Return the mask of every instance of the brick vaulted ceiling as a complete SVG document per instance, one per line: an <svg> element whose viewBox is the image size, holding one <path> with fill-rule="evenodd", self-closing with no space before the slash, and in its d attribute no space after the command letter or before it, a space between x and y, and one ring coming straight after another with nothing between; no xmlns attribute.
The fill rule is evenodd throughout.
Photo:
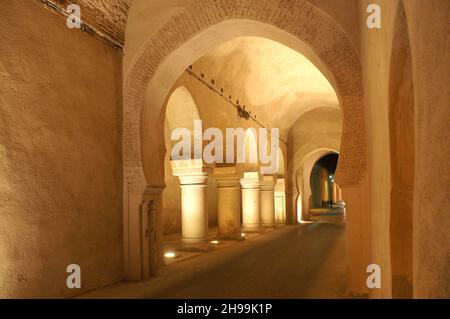
<svg viewBox="0 0 450 319"><path fill-rule="evenodd" d="M65 10L69 4L78 4L81 9L81 17L83 21L92 27L101 32L118 44L123 46L125 41L125 33L129 8L137 0L35 0L41 2L49 2L57 6L61 9ZM353 36L353 41L357 40L354 35L355 25L347 23L350 21L357 21L357 19L352 19L357 12L356 0L330 0L326 1L320 0L307 0L314 5L320 5L321 9L329 13L333 13L337 9L330 5L336 2L344 9L340 11L340 15L335 16L344 27L349 34ZM152 11L149 12L149 16L159 12L165 8L175 7L182 8L191 3L197 0L144 0L151 3Z"/></svg>

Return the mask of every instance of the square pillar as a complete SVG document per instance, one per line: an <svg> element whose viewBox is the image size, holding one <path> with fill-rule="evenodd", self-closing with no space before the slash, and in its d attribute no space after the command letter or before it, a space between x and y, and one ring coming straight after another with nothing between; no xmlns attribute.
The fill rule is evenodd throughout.
<svg viewBox="0 0 450 319"><path fill-rule="evenodd" d="M276 178L272 175L264 175L261 180L260 185L260 189L261 221L262 227L268 228L275 227L275 211L274 196L275 182Z"/></svg>
<svg viewBox="0 0 450 319"><path fill-rule="evenodd" d="M241 181L242 191L242 216L243 228L244 232L261 232L260 203L260 179L259 172L245 172L244 177Z"/></svg>
<svg viewBox="0 0 450 319"><path fill-rule="evenodd" d="M286 224L286 202L285 187L285 183L284 179L283 179L278 178L275 187L274 195L275 205L275 220L276 224L282 225Z"/></svg>
<svg viewBox="0 0 450 319"><path fill-rule="evenodd" d="M235 239L240 240L242 239L241 232L241 226L240 187L240 177L235 166L229 166L217 167L214 168L214 177L217 183L218 211L218 239Z"/></svg>

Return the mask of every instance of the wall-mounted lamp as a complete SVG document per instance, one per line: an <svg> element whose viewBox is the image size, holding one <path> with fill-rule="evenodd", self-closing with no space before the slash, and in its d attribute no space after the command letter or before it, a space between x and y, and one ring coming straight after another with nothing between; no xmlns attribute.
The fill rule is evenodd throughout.
<svg viewBox="0 0 450 319"><path fill-rule="evenodd" d="M240 105L237 105L237 112L239 117L248 120L250 119L250 113L245 110L245 107L241 107Z"/></svg>

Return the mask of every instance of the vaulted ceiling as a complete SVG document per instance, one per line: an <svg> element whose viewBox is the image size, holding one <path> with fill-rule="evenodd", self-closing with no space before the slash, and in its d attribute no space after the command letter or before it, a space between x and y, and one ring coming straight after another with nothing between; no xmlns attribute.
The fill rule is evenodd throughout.
<svg viewBox="0 0 450 319"><path fill-rule="evenodd" d="M245 104L247 109L251 111L263 125L273 128L279 128L282 136L287 137L289 130L299 117L303 114L317 108L331 108L340 112L339 100L332 86L322 73L305 57L296 51L282 44L268 39L257 37L240 37L227 42L212 50L193 64L193 71L198 74L203 74L208 79L214 79L216 88L224 88L225 96L232 95L233 101L239 99L241 105Z"/></svg>
<svg viewBox="0 0 450 319"><path fill-rule="evenodd" d="M154 20L157 23L162 21L167 12L178 12L190 4L198 0L34 0L41 2L49 2L65 10L69 4L76 4L80 5L81 9L82 20L122 45L125 43L125 32L127 23L127 19L131 5L138 4L138 11L142 5L139 4L145 2L148 9L137 13L138 18ZM340 23L356 44L358 43L358 0L307 0L314 5L320 8L329 14Z"/></svg>

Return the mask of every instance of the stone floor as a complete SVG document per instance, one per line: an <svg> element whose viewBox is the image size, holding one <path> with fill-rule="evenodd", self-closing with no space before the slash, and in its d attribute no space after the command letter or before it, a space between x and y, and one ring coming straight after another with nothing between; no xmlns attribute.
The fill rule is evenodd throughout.
<svg viewBox="0 0 450 319"><path fill-rule="evenodd" d="M239 240L227 240L217 239L217 227L210 227L208 233L208 239L204 244L188 245L183 245L182 243L181 234L177 234L165 235L163 241L163 249L164 253L170 252L175 254L175 258L165 258L166 265L172 264L178 262L216 250L231 246L239 243L246 239L246 240L286 226L277 225L276 229L270 228L263 228L259 234L253 233L242 233L242 238Z"/></svg>
<svg viewBox="0 0 450 319"><path fill-rule="evenodd" d="M346 277L345 268L344 226L319 222L288 226L258 235L254 235L241 242L237 241L225 244L206 253L198 253L188 258L181 258L176 262L170 262L161 276L139 283L124 282L84 294L80 298L344 298Z"/></svg>

